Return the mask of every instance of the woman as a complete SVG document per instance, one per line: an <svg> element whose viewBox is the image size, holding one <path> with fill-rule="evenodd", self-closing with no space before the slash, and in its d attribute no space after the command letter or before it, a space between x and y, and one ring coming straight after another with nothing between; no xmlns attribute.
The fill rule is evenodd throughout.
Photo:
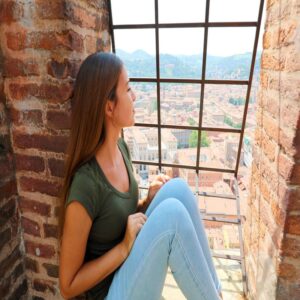
<svg viewBox="0 0 300 300"><path fill-rule="evenodd" d="M121 129L134 125L134 103L136 96L130 87L127 72L121 61L116 55L109 53L96 53L89 56L81 65L74 87L72 125L62 195L61 243L59 276L61 293L64 298L69 299L86 291L87 299L123 300L160 299L168 266L170 267L179 287L188 300L204 299L211 300L220 299L221 286L214 268L207 240L194 195L184 180L179 178L171 179L163 175L158 176L150 186L147 198L138 201L138 186L134 178L130 155L127 145L120 135Z"/></svg>

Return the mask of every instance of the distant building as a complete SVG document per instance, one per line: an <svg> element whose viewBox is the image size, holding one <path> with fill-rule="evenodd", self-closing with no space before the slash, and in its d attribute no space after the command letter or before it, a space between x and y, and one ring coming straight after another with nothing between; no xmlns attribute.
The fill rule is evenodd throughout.
<svg viewBox="0 0 300 300"><path fill-rule="evenodd" d="M251 139L247 136L245 136L243 140L243 146L244 154L243 161L246 167L251 167L252 161L253 160L252 153L252 144Z"/></svg>

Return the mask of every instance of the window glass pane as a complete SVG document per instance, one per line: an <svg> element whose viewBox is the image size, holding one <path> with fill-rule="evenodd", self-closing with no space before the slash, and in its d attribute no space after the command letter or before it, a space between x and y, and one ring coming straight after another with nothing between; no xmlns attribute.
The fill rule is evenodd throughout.
<svg viewBox="0 0 300 300"><path fill-rule="evenodd" d="M249 80L250 71L255 35L255 28L208 28L208 35L207 61L206 66L206 79L216 79L245 80Z"/></svg>
<svg viewBox="0 0 300 300"><path fill-rule="evenodd" d="M241 129L246 98L247 86L239 85L216 85L206 84L204 94L204 102L203 119L202 123L204 127L217 127L226 128ZM253 104L253 98L250 98L249 100L252 106Z"/></svg>
<svg viewBox="0 0 300 300"><path fill-rule="evenodd" d="M133 126L135 127L124 128L124 137L129 147L132 159L132 160L158 162L158 132L157 128L153 128L143 127Z"/></svg>
<svg viewBox="0 0 300 300"><path fill-rule="evenodd" d="M134 171L135 175L135 178L138 184L139 190L139 199L143 198L143 197L147 196L149 184L149 169L153 166L138 164L133 164Z"/></svg>
<svg viewBox="0 0 300 300"><path fill-rule="evenodd" d="M135 111L135 122L140 123L157 124L157 90L156 83L142 82L131 82L131 86L136 95L136 99L134 103Z"/></svg>
<svg viewBox="0 0 300 300"><path fill-rule="evenodd" d="M154 1L152 0L125 0L127 1L121 0L111 0L112 9L113 17L113 25L128 24L147 24L155 22L155 18Z"/></svg>
<svg viewBox="0 0 300 300"><path fill-rule="evenodd" d="M116 53L124 62L128 72L129 77L156 77L155 40L155 31L152 29L129 29L127 30L124 29L120 30L114 30L114 34L115 42Z"/></svg>
<svg viewBox="0 0 300 300"><path fill-rule="evenodd" d="M165 129L161 129L162 141L162 161L166 163L196 166L196 154L197 150L196 145L193 144L193 131L184 129Z"/></svg>
<svg viewBox="0 0 300 300"><path fill-rule="evenodd" d="M159 0L159 23L171 23L204 22L205 20L205 0L185 0L184 2L181 0Z"/></svg>
<svg viewBox="0 0 300 300"><path fill-rule="evenodd" d="M210 3L209 22L245 22L250 21L254 22L257 21L258 17L259 8L260 0L225 0L227 1L221 0L211 0Z"/></svg>
<svg viewBox="0 0 300 300"><path fill-rule="evenodd" d="M160 88L160 92L161 96L160 100L161 110L161 124L174 125L183 125L198 126L199 117L200 95L201 86L198 84L190 84L168 83L161 83Z"/></svg>
<svg viewBox="0 0 300 300"><path fill-rule="evenodd" d="M203 38L203 28L179 28L173 29L159 29L160 53L160 74L161 78L201 78L202 66Z"/></svg>
<svg viewBox="0 0 300 300"><path fill-rule="evenodd" d="M200 155L199 166L203 167L220 168L231 169L235 169L240 135L239 133L222 132L210 131L203 131L201 135L201 144Z"/></svg>

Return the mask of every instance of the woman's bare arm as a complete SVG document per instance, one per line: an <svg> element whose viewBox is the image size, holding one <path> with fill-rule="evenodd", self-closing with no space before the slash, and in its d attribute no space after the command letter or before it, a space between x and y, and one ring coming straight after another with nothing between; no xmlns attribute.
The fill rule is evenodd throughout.
<svg viewBox="0 0 300 300"><path fill-rule="evenodd" d="M87 241L90 230L91 229L92 221L84 207L77 201L74 201L67 206L61 246L59 272L59 279L61 295L66 299L71 298L84 292L91 288L101 281L119 267L127 257L129 253L125 246L122 242L100 257L84 264L84 258Z"/></svg>

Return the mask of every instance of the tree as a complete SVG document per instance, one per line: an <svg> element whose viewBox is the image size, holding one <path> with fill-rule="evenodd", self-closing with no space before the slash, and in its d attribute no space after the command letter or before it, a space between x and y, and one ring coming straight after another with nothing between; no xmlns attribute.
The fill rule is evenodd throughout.
<svg viewBox="0 0 300 300"><path fill-rule="evenodd" d="M194 130L193 130L189 137L189 147L192 148L193 148L197 147L198 137L198 131ZM209 147L210 143L209 139L207 135L207 132L203 131L201 135L201 147Z"/></svg>

